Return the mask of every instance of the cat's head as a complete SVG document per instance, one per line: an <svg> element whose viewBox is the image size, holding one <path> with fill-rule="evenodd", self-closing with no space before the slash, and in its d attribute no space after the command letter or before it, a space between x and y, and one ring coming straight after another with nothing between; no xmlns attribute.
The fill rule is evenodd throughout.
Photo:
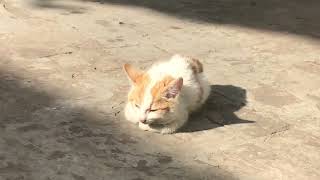
<svg viewBox="0 0 320 180"><path fill-rule="evenodd" d="M174 110L177 102L178 97L183 85L183 78L178 78L176 79L168 75L160 78L158 77L152 77L147 73L136 69L132 66L126 63L123 67L132 85L128 95L128 103L126 107L126 118L131 121L136 122L140 122L146 124L165 124L169 123L172 119Z"/></svg>

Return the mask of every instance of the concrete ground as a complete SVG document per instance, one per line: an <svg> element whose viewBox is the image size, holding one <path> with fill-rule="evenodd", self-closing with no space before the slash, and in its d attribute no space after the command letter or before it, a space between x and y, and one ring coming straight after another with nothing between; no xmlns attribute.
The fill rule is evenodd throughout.
<svg viewBox="0 0 320 180"><path fill-rule="evenodd" d="M247 180L278 179L320 179L320 22L320 2L316 0L174 0L170 1L148 0L0 0L0 180L89 180L196 179L243 179ZM121 66L125 61L143 68L148 67L157 60L168 58L176 52L198 58L204 63L205 71L212 85L212 93L208 103L199 114L193 115L188 125L177 134L163 135L142 131L123 119L122 111L129 84Z"/></svg>

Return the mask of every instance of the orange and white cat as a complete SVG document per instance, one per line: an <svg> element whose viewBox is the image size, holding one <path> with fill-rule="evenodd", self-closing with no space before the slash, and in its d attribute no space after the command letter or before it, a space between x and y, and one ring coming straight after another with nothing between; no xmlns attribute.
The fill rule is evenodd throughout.
<svg viewBox="0 0 320 180"><path fill-rule="evenodd" d="M128 121L139 124L139 128L150 131L159 132L163 134L174 133L187 122L189 114L201 107L209 96L210 90L210 86L203 73L203 65L197 60L192 58L179 55L174 55L169 61L161 62L153 65L148 71L144 72L136 69L132 66L128 64L124 64L124 69L127 74L132 86L128 94L128 101L125 107L125 116Z"/></svg>

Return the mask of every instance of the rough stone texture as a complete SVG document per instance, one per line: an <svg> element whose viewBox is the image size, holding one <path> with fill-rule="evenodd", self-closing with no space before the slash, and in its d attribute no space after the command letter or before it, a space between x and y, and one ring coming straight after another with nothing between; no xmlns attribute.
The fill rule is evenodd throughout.
<svg viewBox="0 0 320 180"><path fill-rule="evenodd" d="M286 0L175 0L171 1L149 0L74 0L0 0L0 180L88 180L117 179L121 180L168 179L320 179L320 47L319 0ZM123 120L122 111L129 84L120 66L126 61L145 69L157 60L167 58L175 53L187 54L201 60L204 64L205 72L212 84L212 95L202 112L192 116L189 124L179 133L172 135L163 135L140 131L137 127Z"/></svg>

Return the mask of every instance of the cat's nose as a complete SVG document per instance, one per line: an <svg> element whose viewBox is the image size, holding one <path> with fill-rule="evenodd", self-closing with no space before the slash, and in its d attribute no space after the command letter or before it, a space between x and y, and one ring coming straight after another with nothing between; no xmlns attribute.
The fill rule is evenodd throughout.
<svg viewBox="0 0 320 180"><path fill-rule="evenodd" d="M141 121L140 122L145 124L146 123L146 119L144 118L139 120Z"/></svg>

